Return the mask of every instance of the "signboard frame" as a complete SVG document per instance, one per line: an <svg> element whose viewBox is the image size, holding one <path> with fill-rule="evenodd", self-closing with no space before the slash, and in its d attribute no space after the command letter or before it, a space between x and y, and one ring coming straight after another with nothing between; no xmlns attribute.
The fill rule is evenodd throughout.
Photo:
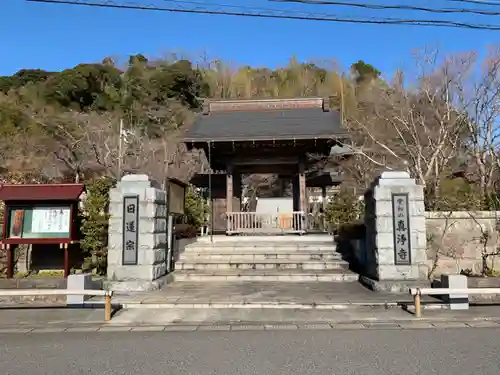
<svg viewBox="0 0 500 375"><path fill-rule="evenodd" d="M78 206L77 201L59 201L55 200L51 202L29 201L5 201L4 218L1 244L6 245L37 244L61 244L66 245L79 242L80 237L79 222L78 215ZM69 232L56 234L56 232L38 236L21 236L12 236L11 234L13 227L12 219L16 212L24 212L23 217L20 224L22 228L21 232L24 232L28 227L31 228L31 222L26 221L32 215L33 211L38 208L49 209L61 209L59 208L69 209Z"/></svg>
<svg viewBox="0 0 500 375"><path fill-rule="evenodd" d="M171 214L178 215L185 215L185 202L186 198L187 184L177 179L169 178L166 185L168 190L166 191L167 197L167 215ZM174 186L179 188L183 190L182 204L181 205L182 209L180 210L175 209L175 205L173 205L173 199L174 194L172 194L172 188Z"/></svg>
<svg viewBox="0 0 500 375"><path fill-rule="evenodd" d="M0 185L0 198L4 203L4 217L0 247L7 252L7 278L12 278L14 273L13 246L26 244L31 245L42 244L59 245L60 249L64 249L64 278L68 277L70 270L70 265L68 248L70 244L78 243L80 239L80 219L78 215L78 203L85 188L83 184L6 184ZM27 215L32 221L32 216L26 214L33 214L33 209L38 208L50 209L63 207L69 210L69 231L62 233L53 233L37 236L23 237L23 233L27 224ZM17 236L11 236L13 228L17 230ZM30 221L28 229L32 229ZM12 220L18 221L15 225Z"/></svg>
<svg viewBox="0 0 500 375"><path fill-rule="evenodd" d="M63 243L72 239L72 218L73 214L71 204L56 204L52 205L48 204L20 204L18 205L10 204L8 208L8 215L5 219L6 224L5 229L5 243L11 243L23 241L38 242L42 240L44 244L53 241L53 243ZM65 225L69 230L60 232L56 231L34 232L33 227L34 220L33 219L34 214L38 209L51 210L64 210L69 212Z"/></svg>
<svg viewBox="0 0 500 375"><path fill-rule="evenodd" d="M409 203L409 193L392 193L391 195L393 219L393 235L394 257L394 263L398 266L409 266L412 264L411 243L410 210ZM402 239L406 245L405 250L407 250L407 260L403 260L398 251L398 245L401 241ZM404 212L398 212L398 200L403 199ZM400 225L401 221L403 224L401 229Z"/></svg>
<svg viewBox="0 0 500 375"><path fill-rule="evenodd" d="M173 258L174 254L175 238L175 223L174 225L175 218L180 216L185 215L186 194L188 185L182 181L174 178L168 178L166 181L166 210L167 230L166 253L167 274L174 270L175 262ZM174 195L172 192L172 186L182 189L182 203L180 204L181 210L175 210L176 206L172 204Z"/></svg>
<svg viewBox="0 0 500 375"><path fill-rule="evenodd" d="M139 201L139 195L135 194L128 194L123 196L123 210L122 237L122 265L138 265L139 233L139 219L140 221L139 212L140 208ZM131 240L127 237L127 233L132 232L127 229L128 220L126 220L127 216L132 216L130 215L134 215L135 237L134 236L135 246L133 250L134 254L134 260L130 261L126 260L127 258L126 253L130 250L127 250L127 242ZM127 212L127 206L131 203L127 204L128 200L132 200L136 208L134 213Z"/></svg>

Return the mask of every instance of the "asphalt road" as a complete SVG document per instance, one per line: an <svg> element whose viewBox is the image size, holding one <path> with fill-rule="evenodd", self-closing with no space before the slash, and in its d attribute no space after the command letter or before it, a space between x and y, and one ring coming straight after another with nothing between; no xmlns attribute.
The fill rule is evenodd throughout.
<svg viewBox="0 0 500 375"><path fill-rule="evenodd" d="M446 375L498 375L500 371L500 329L465 329L417 330L365 330L291 331L193 332L126 332L35 334L0 334L0 359L2 374L21 375L37 375L41 374L60 375L85 374L93 375L138 374L154 375L199 374L207 375L211 374L308 375L343 375L347 374L380 375L429 375L433 374Z"/></svg>

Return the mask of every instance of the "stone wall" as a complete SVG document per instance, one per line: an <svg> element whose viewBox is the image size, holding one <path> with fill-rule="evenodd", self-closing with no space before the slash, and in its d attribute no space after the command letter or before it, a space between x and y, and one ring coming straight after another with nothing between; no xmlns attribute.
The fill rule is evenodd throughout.
<svg viewBox="0 0 500 375"><path fill-rule="evenodd" d="M427 255L429 267L433 266L437 254L438 260L433 276L437 276L443 273L458 273L463 269L470 269L479 274L482 268L482 252L491 254L497 252L498 240L498 234L496 230L497 222L500 218L500 211L481 211L479 212L426 212L427 244ZM500 263L498 257L491 256L488 263L490 267L500 270Z"/></svg>
<svg viewBox="0 0 500 375"><path fill-rule="evenodd" d="M356 267L363 277L378 281L401 280L420 280L437 277L442 274L456 274L466 269L473 274L482 274L484 261L491 270L500 271L496 255L500 248L499 234L500 230L500 211L491 211L467 212L463 211L447 212L425 212L423 187L415 182L407 172L390 171L382 173L370 186L365 193L364 231L341 231L337 239L340 251L349 254L351 265Z"/></svg>

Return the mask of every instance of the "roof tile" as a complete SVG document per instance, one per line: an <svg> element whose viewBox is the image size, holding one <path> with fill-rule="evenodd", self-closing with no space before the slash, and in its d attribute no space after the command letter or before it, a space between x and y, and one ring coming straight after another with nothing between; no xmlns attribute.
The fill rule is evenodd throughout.
<svg viewBox="0 0 500 375"><path fill-rule="evenodd" d="M340 112L336 111L324 111L320 108L298 108L294 109L283 109L277 110L212 112L205 115L199 115L185 137L186 141L219 141L270 140L300 139L311 138L328 138L338 134L346 133L341 126Z"/></svg>

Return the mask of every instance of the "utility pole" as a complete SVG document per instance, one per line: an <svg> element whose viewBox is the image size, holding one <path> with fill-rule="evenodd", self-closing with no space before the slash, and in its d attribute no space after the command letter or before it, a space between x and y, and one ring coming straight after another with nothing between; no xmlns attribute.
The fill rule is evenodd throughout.
<svg viewBox="0 0 500 375"><path fill-rule="evenodd" d="M212 174L211 151L212 143L213 142L209 141L207 142L208 146L208 151L209 173L208 181L209 187L209 197L210 219L210 240L212 244L213 242L213 234L214 218L213 207L212 186Z"/></svg>
<svg viewBox="0 0 500 375"><path fill-rule="evenodd" d="M341 125L344 125L344 103L343 84L343 78L344 74L342 73L343 74L339 75L340 91L340 107L341 121Z"/></svg>
<svg viewBox="0 0 500 375"><path fill-rule="evenodd" d="M119 180L121 179L122 167L122 152L123 132L123 120L121 117L120 121L119 130L119 148L118 153L117 180Z"/></svg>

